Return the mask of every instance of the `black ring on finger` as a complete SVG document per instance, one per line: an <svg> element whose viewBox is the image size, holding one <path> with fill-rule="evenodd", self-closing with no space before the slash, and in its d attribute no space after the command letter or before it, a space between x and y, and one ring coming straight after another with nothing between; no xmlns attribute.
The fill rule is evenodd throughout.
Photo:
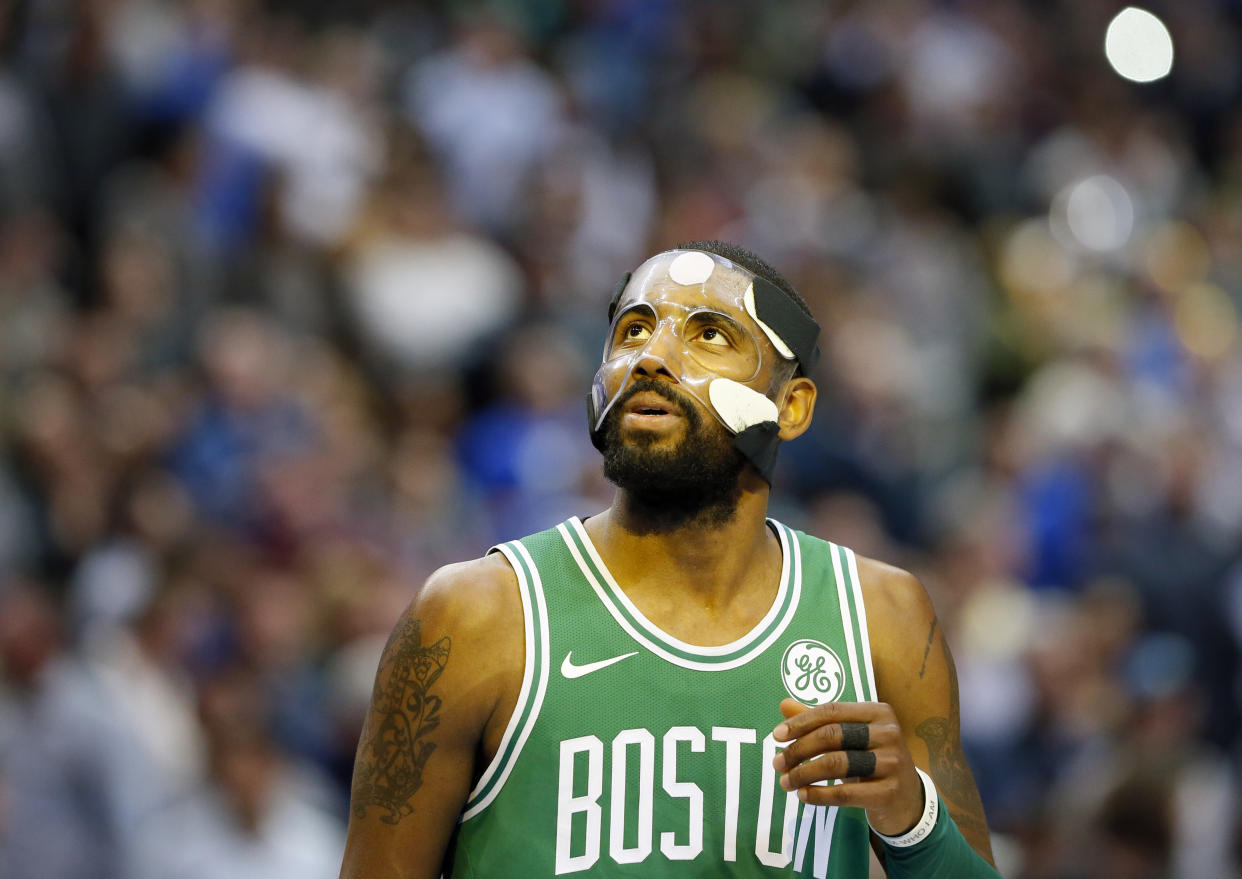
<svg viewBox="0 0 1242 879"><path fill-rule="evenodd" d="M860 722L851 722L847 721L841 723L841 749L848 751L866 751L870 746L869 724Z"/></svg>
<svg viewBox="0 0 1242 879"><path fill-rule="evenodd" d="M872 751L848 750L844 752L847 758L847 777L854 777L865 778L874 775L876 768L876 754Z"/></svg>

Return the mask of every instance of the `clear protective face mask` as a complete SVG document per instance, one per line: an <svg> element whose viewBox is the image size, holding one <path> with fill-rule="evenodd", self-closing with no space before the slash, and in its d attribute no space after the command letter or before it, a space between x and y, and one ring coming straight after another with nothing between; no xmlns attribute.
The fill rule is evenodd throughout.
<svg viewBox="0 0 1242 879"><path fill-rule="evenodd" d="M656 255L636 270L617 303L600 366L592 385L593 432L599 430L610 411L636 377L664 377L673 387L696 398L735 435L764 422L777 422L778 402L747 385L762 375L773 355L790 362L795 356L778 336L756 316L753 273L722 257L699 251L674 250ZM765 345L760 336L766 336L771 345Z"/></svg>

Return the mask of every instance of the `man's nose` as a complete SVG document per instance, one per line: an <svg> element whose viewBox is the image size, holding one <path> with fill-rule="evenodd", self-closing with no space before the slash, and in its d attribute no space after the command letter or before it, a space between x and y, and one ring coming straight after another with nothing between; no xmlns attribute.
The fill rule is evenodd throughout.
<svg viewBox="0 0 1242 879"><path fill-rule="evenodd" d="M676 327L668 322L663 322L658 325L642 350L634 366L634 373L646 377L662 376L679 382L681 373L682 341Z"/></svg>

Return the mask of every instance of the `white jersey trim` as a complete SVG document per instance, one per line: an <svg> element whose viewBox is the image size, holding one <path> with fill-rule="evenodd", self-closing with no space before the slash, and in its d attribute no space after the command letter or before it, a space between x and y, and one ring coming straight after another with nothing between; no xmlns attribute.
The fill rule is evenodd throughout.
<svg viewBox="0 0 1242 879"><path fill-rule="evenodd" d="M853 615L850 609L847 591L850 587L841 562L840 552L835 544L830 549L841 614L842 628L846 643L856 700L865 700L865 692L863 688L855 636Z"/></svg>
<svg viewBox="0 0 1242 879"><path fill-rule="evenodd" d="M705 671L721 671L739 667L763 651L783 633L797 611L801 595L802 579L801 552L796 538L783 526L771 519L782 548L782 573L777 595L764 617L746 634L729 644L714 646L693 645L669 635L649 620L625 594L602 560L579 519L575 517L557 527L580 570L605 607L623 629L637 642L660 657L681 667ZM730 660L702 661L687 659L670 652L664 645L707 659L746 650L743 654ZM606 583L601 583L578 549L577 543L569 533L567 526L572 526ZM793 592L782 618L776 621L789 589ZM618 607L621 603L641 627L635 627Z"/></svg>
<svg viewBox="0 0 1242 879"><path fill-rule="evenodd" d="M852 549L844 548L850 571L855 602L857 622L861 640L860 650L863 659L870 701L879 701L870 642L866 610L861 587L861 579L858 571L856 555Z"/></svg>
<svg viewBox="0 0 1242 879"><path fill-rule="evenodd" d="M459 823L466 821L483 811L495 800L511 773L538 719L547 688L550 673L548 616L541 578L538 569L525 546L518 541L496 547L505 556L518 578L523 611L526 647L522 687L496 754L466 799L468 807L459 818ZM496 782L482 799L474 802L496 778ZM534 692L529 714L525 710ZM540 658L538 669L534 663L537 652ZM510 753L509 747L516 735L516 743ZM536 638L543 649L536 651ZM525 572L527 566L531 573L529 579Z"/></svg>

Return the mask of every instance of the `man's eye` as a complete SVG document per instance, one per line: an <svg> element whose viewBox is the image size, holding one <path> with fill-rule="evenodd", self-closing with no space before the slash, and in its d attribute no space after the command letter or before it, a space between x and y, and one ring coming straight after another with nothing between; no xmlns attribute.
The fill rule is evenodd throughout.
<svg viewBox="0 0 1242 879"><path fill-rule="evenodd" d="M728 340L718 328L712 327L705 327L700 334L700 339L705 342L716 344L725 344Z"/></svg>
<svg viewBox="0 0 1242 879"><path fill-rule="evenodd" d="M640 337L646 333L646 328L639 324L631 324L626 330L626 336L632 339Z"/></svg>

